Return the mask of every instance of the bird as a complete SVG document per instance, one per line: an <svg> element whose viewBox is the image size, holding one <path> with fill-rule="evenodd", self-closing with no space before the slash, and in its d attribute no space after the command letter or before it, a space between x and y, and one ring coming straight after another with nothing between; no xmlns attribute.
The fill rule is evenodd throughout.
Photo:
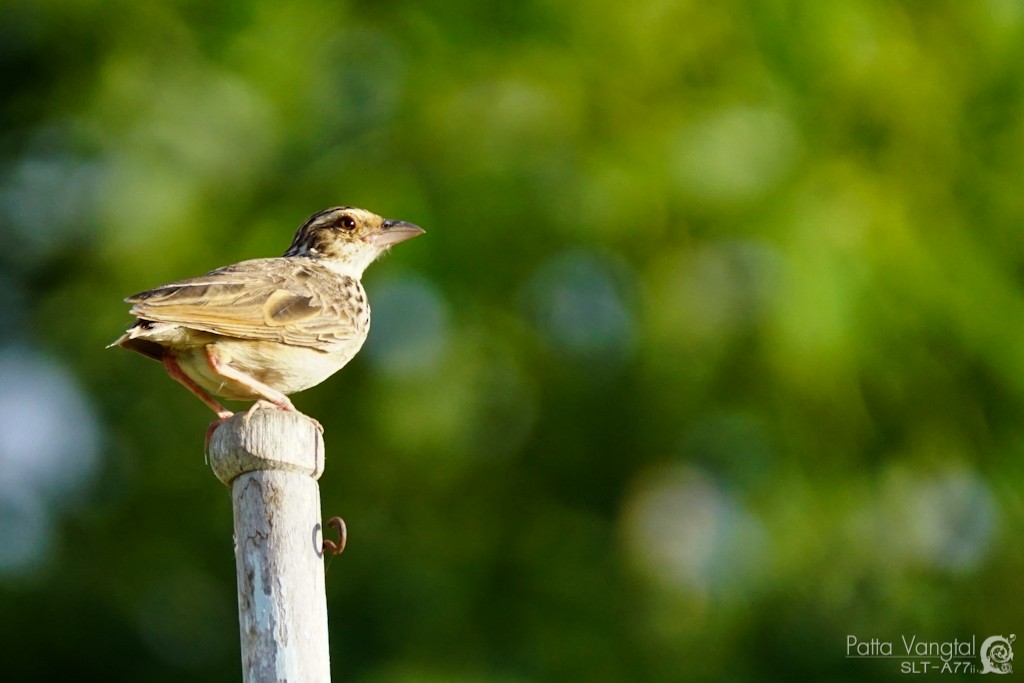
<svg viewBox="0 0 1024 683"><path fill-rule="evenodd" d="M283 410L298 412L288 396L319 384L345 366L362 347L370 327L370 307L361 279L366 267L394 245L426 233L421 227L405 221L386 219L364 209L342 206L316 212L300 226L284 256L249 260L212 270L204 275L159 286L126 298L137 321L107 348L118 346L162 363L169 376L198 397L218 415L207 434L234 414L213 398L266 401Z"/></svg>

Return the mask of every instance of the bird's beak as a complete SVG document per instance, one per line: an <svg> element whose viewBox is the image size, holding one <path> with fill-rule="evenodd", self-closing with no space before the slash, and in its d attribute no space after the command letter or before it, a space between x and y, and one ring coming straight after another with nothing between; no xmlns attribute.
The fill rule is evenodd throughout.
<svg viewBox="0 0 1024 683"><path fill-rule="evenodd" d="M425 233L425 230L409 222L386 219L382 222L381 226L372 236L373 243L377 246L383 248L405 241Z"/></svg>

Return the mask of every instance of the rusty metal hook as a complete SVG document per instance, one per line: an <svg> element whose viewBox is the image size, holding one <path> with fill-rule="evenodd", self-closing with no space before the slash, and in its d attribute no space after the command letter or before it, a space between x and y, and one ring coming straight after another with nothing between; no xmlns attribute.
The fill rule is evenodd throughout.
<svg viewBox="0 0 1024 683"><path fill-rule="evenodd" d="M326 526L336 529L338 533L338 541L335 542L326 538L323 539L322 548L323 553L332 557L339 555L344 551L347 541L347 528L345 522L341 517L336 516L331 518L326 522Z"/></svg>

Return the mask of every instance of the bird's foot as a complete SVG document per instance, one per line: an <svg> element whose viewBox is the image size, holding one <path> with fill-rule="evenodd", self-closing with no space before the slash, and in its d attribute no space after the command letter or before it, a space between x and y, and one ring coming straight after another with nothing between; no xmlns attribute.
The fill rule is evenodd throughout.
<svg viewBox="0 0 1024 683"><path fill-rule="evenodd" d="M256 401L245 413L247 420L256 410L278 409L283 411L296 413L309 420L318 431L323 435L324 430L321 424L315 419L297 410L289 399L285 397L283 402L273 401L262 399Z"/></svg>
<svg viewBox="0 0 1024 683"><path fill-rule="evenodd" d="M272 402L275 406L282 410L292 412L299 412L291 401L287 396L282 395Z"/></svg>
<svg viewBox="0 0 1024 683"><path fill-rule="evenodd" d="M283 400L274 402L273 405L282 410L297 413L308 419L321 434L323 434L324 430L321 424L315 419L297 410L291 401L286 396L282 396Z"/></svg>

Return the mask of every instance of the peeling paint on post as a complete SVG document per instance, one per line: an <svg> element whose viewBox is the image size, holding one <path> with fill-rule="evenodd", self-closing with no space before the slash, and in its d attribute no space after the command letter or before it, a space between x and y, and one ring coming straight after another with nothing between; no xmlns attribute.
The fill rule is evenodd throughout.
<svg viewBox="0 0 1024 683"><path fill-rule="evenodd" d="M232 488L243 680L247 683L277 682L281 681L323 683L330 682L328 631L322 551L322 531L318 479L324 469L324 443L318 427L308 418L298 413L282 411L260 402L250 412L237 414L213 431L208 450L211 467L220 480Z"/></svg>

